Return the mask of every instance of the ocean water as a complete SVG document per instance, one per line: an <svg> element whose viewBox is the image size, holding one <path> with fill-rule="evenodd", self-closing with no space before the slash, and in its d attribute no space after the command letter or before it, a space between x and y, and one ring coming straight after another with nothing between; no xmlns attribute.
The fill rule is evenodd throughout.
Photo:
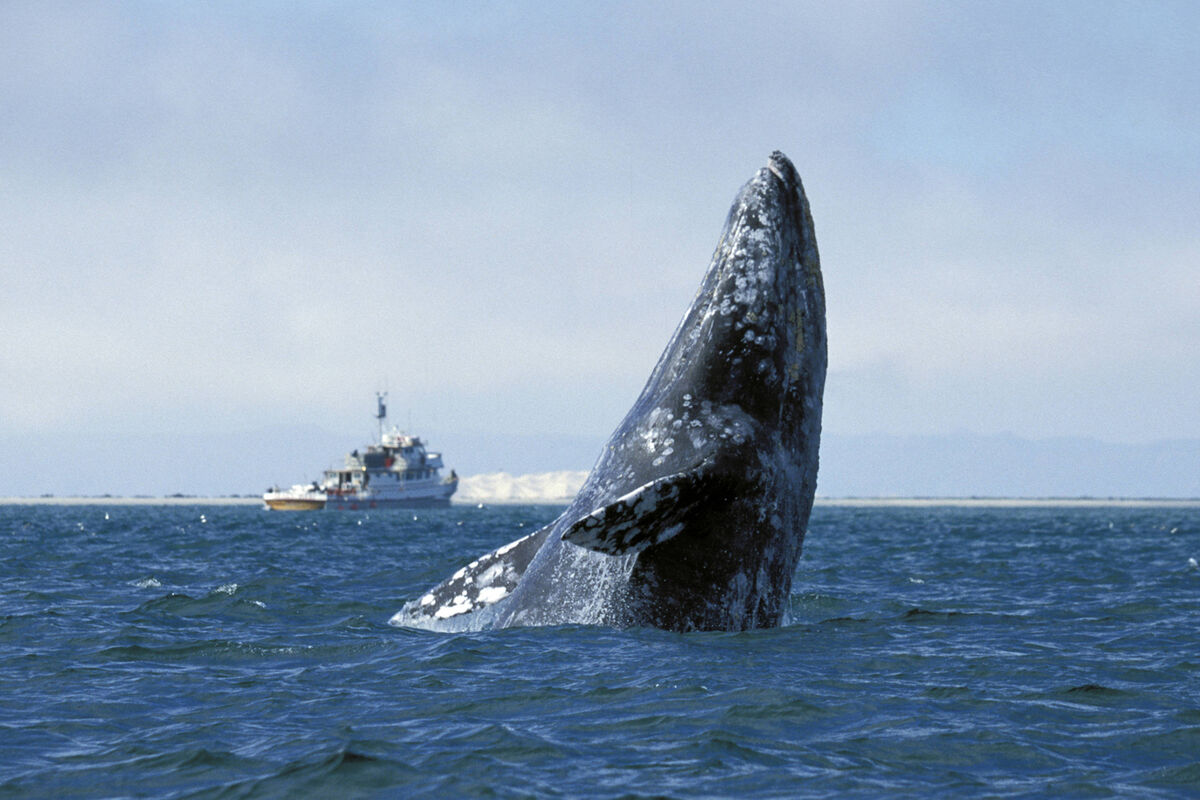
<svg viewBox="0 0 1200 800"><path fill-rule="evenodd" d="M402 605L467 561L552 519L560 509L545 507L456 507L440 511L283 514L236 506L12 506L0 506L0 798L97 797L1194 797L1200 794L1200 568L1200 508L816 507L795 582L788 627L754 632L685 634L575 626L451 635L392 628L385 621Z"/></svg>

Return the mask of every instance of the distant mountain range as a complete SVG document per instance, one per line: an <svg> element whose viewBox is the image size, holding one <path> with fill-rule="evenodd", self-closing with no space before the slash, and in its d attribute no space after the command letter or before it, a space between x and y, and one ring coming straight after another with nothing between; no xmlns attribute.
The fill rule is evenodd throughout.
<svg viewBox="0 0 1200 800"><path fill-rule="evenodd" d="M823 438L817 495L825 497L1128 497L1200 498L1200 439L1182 439L1140 444L1117 444L1082 438L1028 439L1015 436L962 434L945 436L827 435ZM370 436L337 434L312 426L277 426L231 434L109 435L94 434L11 436L0 439L0 496L81 495L256 495L272 484L286 485L318 479L326 467L340 464L345 452L365 445ZM580 477L569 473L589 470L604 443L599 438L563 435L506 435L428 431L425 439L460 476L486 478L494 472L525 477L509 487L518 501L522 492L565 491ZM505 493L498 482L487 491ZM471 484L464 480L463 497Z"/></svg>

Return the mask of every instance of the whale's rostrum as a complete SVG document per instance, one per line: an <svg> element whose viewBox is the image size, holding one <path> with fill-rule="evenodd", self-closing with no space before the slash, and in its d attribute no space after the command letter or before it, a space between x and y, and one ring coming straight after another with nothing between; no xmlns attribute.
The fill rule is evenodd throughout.
<svg viewBox="0 0 1200 800"><path fill-rule="evenodd" d="M815 492L826 359L825 299L813 224L802 184L791 162L778 151L737 194L704 280L636 402L612 435L583 486L566 511L547 527L483 556L402 609L391 619L392 624L448 630L573 623L657 627L675 630L737 630L778 625L783 619Z"/></svg>

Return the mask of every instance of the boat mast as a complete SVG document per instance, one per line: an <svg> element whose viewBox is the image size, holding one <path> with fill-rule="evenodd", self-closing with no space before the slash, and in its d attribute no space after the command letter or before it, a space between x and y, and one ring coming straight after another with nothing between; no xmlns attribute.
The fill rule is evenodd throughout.
<svg viewBox="0 0 1200 800"><path fill-rule="evenodd" d="M379 441L382 445L383 437L384 420L386 419L386 404L387 392L377 392L377 412L376 417L378 421L379 437Z"/></svg>

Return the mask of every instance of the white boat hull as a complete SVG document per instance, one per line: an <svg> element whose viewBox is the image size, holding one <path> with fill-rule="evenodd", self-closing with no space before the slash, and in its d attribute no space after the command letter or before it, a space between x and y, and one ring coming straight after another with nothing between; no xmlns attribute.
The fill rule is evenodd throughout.
<svg viewBox="0 0 1200 800"><path fill-rule="evenodd" d="M288 490L276 489L266 492L263 496L263 500L268 509L286 511L319 510L325 507L327 498L323 492L313 490L303 486L295 486Z"/></svg>
<svg viewBox="0 0 1200 800"><path fill-rule="evenodd" d="M446 507L450 505L450 499L457 488L457 479L449 481L406 481L401 487L385 486L379 490L369 487L365 490L350 489L341 491L334 489L327 490L326 508L337 510L348 510L433 507Z"/></svg>

